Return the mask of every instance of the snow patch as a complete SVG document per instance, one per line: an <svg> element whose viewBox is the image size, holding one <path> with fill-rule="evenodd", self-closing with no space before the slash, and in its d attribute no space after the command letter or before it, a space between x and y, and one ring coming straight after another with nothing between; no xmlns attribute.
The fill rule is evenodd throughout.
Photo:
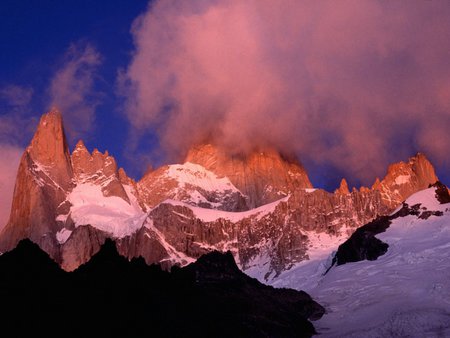
<svg viewBox="0 0 450 338"><path fill-rule="evenodd" d="M167 171L167 175L177 181L181 187L185 187L187 184L209 191L226 192L224 191L240 192L231 182L227 177L220 178L212 172L197 164L187 162L182 165L170 165Z"/></svg>
<svg viewBox="0 0 450 338"><path fill-rule="evenodd" d="M423 209L424 207L428 210L437 211L445 211L448 206L450 205L446 204L447 205L440 204L436 197L436 190L435 186L430 188L426 189L414 194L405 201L410 206L420 204Z"/></svg>
<svg viewBox="0 0 450 338"><path fill-rule="evenodd" d="M134 195L130 186L125 185L124 188L131 203L129 204L120 197L113 196L105 197L102 192L100 186L89 183L85 183L77 185L68 196L67 199L72 205L70 209L70 214L76 226L85 225L90 225L98 229L108 233L115 238L121 238L130 235L140 228L141 228L146 216L140 207Z"/></svg>
<svg viewBox="0 0 450 338"><path fill-rule="evenodd" d="M406 184L410 182L411 176L409 175L399 175L397 178L396 176L395 183L398 185Z"/></svg>
<svg viewBox="0 0 450 338"><path fill-rule="evenodd" d="M257 221L261 219L269 214L274 212L276 207L282 202L287 202L290 196L288 196L279 200L247 211L239 212L232 212L196 207L186 203L174 200L166 200L160 204L170 204L176 206L182 206L191 209L195 217L205 222L214 222L219 219L223 219L228 220L234 223L240 221L245 218L252 217L256 217Z"/></svg>
<svg viewBox="0 0 450 338"><path fill-rule="evenodd" d="M314 192L318 189L314 188L305 188L305 190L304 188L305 192L310 193Z"/></svg>
<svg viewBox="0 0 450 338"><path fill-rule="evenodd" d="M63 244L67 241L70 236L72 232L72 231L69 230L65 228L62 229L56 233L56 238L59 244Z"/></svg>

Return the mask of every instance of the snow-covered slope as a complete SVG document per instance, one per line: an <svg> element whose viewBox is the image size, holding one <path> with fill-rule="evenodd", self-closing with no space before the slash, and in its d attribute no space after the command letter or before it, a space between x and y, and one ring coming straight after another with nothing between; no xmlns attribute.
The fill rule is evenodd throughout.
<svg viewBox="0 0 450 338"><path fill-rule="evenodd" d="M132 191L132 187L125 185L124 187L130 203L119 197L115 196L104 196L101 186L89 183L84 183L76 186L67 197L67 201L71 203L70 212L66 215L59 215L56 220L65 222L69 216L73 220L75 227L86 225L90 225L108 234L114 238L119 238L130 235L142 227L144 221L147 216L140 207L138 202ZM58 240L61 245L70 237L70 231L64 228L56 235L60 234Z"/></svg>
<svg viewBox="0 0 450 338"><path fill-rule="evenodd" d="M273 282L274 287L288 287L305 290L327 308L327 314L315 324L322 336L329 337L450 337L450 203L440 204L436 197L436 188L429 188L413 195L406 202L409 207L420 204L415 215L411 214L394 219L387 230L375 236L389 245L388 252L372 262L366 260L332 267L327 274L323 274L331 263L331 256L324 260L314 260L286 272Z"/></svg>
<svg viewBox="0 0 450 338"><path fill-rule="evenodd" d="M245 197L230 181L227 177L220 177L200 165L188 162L181 164L167 165L145 175L138 184L140 194L144 199L148 206L153 207L167 199L171 199L187 203L191 205L211 209L234 211L239 211L248 209L245 203Z"/></svg>

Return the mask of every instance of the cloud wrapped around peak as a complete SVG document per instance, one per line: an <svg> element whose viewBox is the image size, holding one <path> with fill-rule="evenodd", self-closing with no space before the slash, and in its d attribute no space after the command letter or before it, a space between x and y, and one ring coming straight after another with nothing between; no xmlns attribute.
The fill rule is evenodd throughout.
<svg viewBox="0 0 450 338"><path fill-rule="evenodd" d="M319 164L325 163L345 175L367 180L383 173L388 162L403 158L418 150L424 151L432 157L448 158L450 115L450 69L449 65L450 35L450 3L446 0L403 2L368 0L325 1L217 0L166 0L151 2L146 12L135 21L132 31L135 49L131 62L120 78L126 101L126 114L136 131L157 130L161 142L170 154L181 154L194 143L212 141L234 152L244 152L263 147L274 147L286 152L298 154L303 161Z"/></svg>

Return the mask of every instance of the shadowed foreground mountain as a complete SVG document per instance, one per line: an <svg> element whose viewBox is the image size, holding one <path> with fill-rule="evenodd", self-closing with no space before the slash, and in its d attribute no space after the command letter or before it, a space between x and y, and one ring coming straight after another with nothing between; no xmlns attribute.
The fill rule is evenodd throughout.
<svg viewBox="0 0 450 338"><path fill-rule="evenodd" d="M0 331L8 336L81 336L180 336L257 336L310 337L316 332L309 320L319 319L325 310L306 293L289 289L275 289L247 276L238 269L231 253L213 252L203 256L196 262L183 268L175 268L170 272L163 271L158 265L147 266L142 258L129 261L118 254L114 242L107 240L98 253L87 263L72 272L65 272L43 251L35 244L28 240L22 240L15 249L0 256L0 295L2 311L2 325Z"/></svg>

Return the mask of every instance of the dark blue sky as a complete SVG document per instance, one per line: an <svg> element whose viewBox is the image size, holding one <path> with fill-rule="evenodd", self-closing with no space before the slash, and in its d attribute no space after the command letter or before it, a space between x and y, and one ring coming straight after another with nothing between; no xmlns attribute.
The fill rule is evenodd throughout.
<svg viewBox="0 0 450 338"><path fill-rule="evenodd" d="M310 108L319 107L314 119L303 126L295 119L283 115L291 126L282 125L281 134L287 130L298 137L287 143L300 144L309 136L309 143L305 142L305 147L290 147L297 149L314 185L332 190L338 186L341 177L346 176L350 185L359 185L363 180L355 177L346 165L347 158L355 164L361 157L367 170L374 164L380 153L385 152L382 165L373 170L381 177L387 162L405 160L417 151L424 151L421 142L431 148L444 138L435 135L446 135L443 131L449 115L444 103L448 94L445 87L439 97L443 98L434 114L435 101L427 102L426 110L419 110L400 116L397 110L383 115L381 110L372 113L371 109L377 109L380 99L386 97L396 103L397 97L401 98L399 106L406 107L410 99L414 99L416 93L420 93L414 85L430 88L435 84L434 77L439 86L445 82L445 76L441 76L446 70L441 67L448 59L435 59L439 66L434 67L431 61L423 64L423 74L413 73L419 68L415 56L417 49L426 52L427 48L415 48L427 45L442 30L438 24L420 39L415 38L419 33L405 34L414 27L398 23L394 14L389 22L399 32L392 32L390 26L386 35L377 24L379 18L370 22L372 16L355 22L347 27L347 22L355 17L351 9L342 12L324 11L329 19L307 21L311 28L305 30L306 34L315 30L318 34L312 36L320 38L316 44L307 45L314 53L306 56L304 47L300 43L298 48L289 40L280 45L287 46L287 58L280 58L273 47L280 37L290 36L282 24L262 30L264 34L256 35L263 26L249 26L249 40L253 42L253 33L260 44L256 52L264 51L260 60L269 61L276 79L281 74L289 93L297 93L297 84L303 85L303 101L308 102L310 92L313 98L326 98L319 102L311 101ZM130 120L123 112L124 97L119 95L117 82L119 70L125 70L133 61L133 53L136 47L130 32L133 21L141 14L145 13L148 6L148 0L121 0L99 1L75 0L69 1L33 0L1 0L0 5L0 114L0 142L12 144L23 148L27 145L40 115L47 110L53 99L51 86L60 83L54 80L72 60L68 52L72 46L91 46L98 55L91 65L96 70L90 73L92 84L86 86L94 95L92 109L95 118L90 129L79 125L88 121L86 107L77 107L78 103L72 104L75 110L62 112L70 115L68 125L78 123L81 131L69 132L71 149L80 136L92 152L95 147L102 151L108 150L133 178L138 179L149 163L155 166L164 163L164 154L158 145L158 139L151 128L142 128L140 136L133 138L133 133L139 132L139 128L131 127ZM186 9L192 4L180 1L181 16L171 9L161 9L147 18L159 21L161 12L167 16L167 22L183 23L184 18L190 19L194 28L188 35L173 35L175 42L162 39L147 27L140 30L157 41L143 48L143 55L153 55L172 56L158 53L158 47L173 54L172 46L178 52L178 47L193 44L198 47L198 43L209 30L195 31L196 20L204 14L202 5L194 10ZM296 56L309 57L317 61L313 69L303 67L310 73L317 70L316 79L322 75L326 79L331 79L330 83L320 82L315 87L308 83L300 83L305 78L303 68L296 69L297 65L302 65L302 59ZM205 35L207 52L210 44L230 46L238 45L240 34L221 34L222 27L215 27L215 20L210 20L211 30L216 29L223 41ZM438 174L445 183L449 183L448 164L448 155L442 156L442 145L431 157L436 164ZM230 24L224 19L224 26L226 31L237 21L244 17L244 23L255 12L250 7L247 12L234 11L233 5L240 2L230 1ZM358 120L356 114L346 112L340 117L341 110L351 107L355 89L361 89L356 105L358 109L366 109L368 119ZM254 65L253 59L249 59L248 64L240 61L236 64L230 63L230 69L224 69L224 73L232 73L236 67L238 76ZM443 33L441 42L437 37L428 50L435 52L424 56L445 55L441 48L446 40ZM370 39L374 39L389 52L377 59L369 48L374 44ZM203 49L201 53L185 54L199 64L209 64L208 55ZM195 110L185 116L187 120L216 117L208 109L199 114ZM183 90L194 84L202 83L203 79L187 76L179 78L179 84L186 84ZM194 123L186 129L185 123L179 123L180 130L174 129L175 133L185 132L184 137L194 134L198 126ZM257 86L261 82L259 76L266 68L249 69L250 78ZM341 19L345 27L338 43L333 33L337 30L333 25ZM418 5L418 10L407 14L405 22L415 23L417 18L421 18L421 10ZM444 18L441 25L445 25L445 15L440 15L440 11L430 11L429 18L432 23ZM140 80L146 78L153 82L151 70L159 68L150 66L141 77L134 75ZM180 94L176 101L190 103L191 96L178 89ZM359 16L368 15L365 6L373 6L371 2L363 2ZM328 149L327 155L323 155L317 150L307 148L315 144L323 144L316 149ZM248 121L253 125L257 118L242 122L251 136L254 130L248 127ZM371 170L368 175L360 175L367 184L373 183ZM367 149L367 157L365 145L371 145L372 138L378 152ZM339 155L341 141L346 141L344 156ZM206 68L204 74L216 74L215 62L210 70ZM405 10L392 7L382 9L387 13ZM430 95L424 91L417 101L426 101ZM226 61L228 56L218 53L218 63ZM403 83L409 91L404 93L396 91ZM213 7L218 1L196 2ZM314 93L317 88L321 90L331 88L331 96L326 92ZM292 24L285 27L294 27L299 19L292 15ZM278 17L289 18L293 11L289 10ZM296 97L288 94L286 102L296 102ZM310 9L295 5L300 14ZM259 14L271 18L272 10ZM266 119L261 118L262 127L267 127L267 117L266 113ZM86 116L73 116L74 112L85 112ZM175 127L172 122L164 120L166 126ZM77 70L73 76L85 79ZM365 105L365 101L371 101L373 96L374 105ZM61 101L68 90L58 94ZM194 99L204 94L192 92ZM297 133L297 122L303 129ZM348 48L342 49L341 43L348 44ZM184 138L179 137L178 145L184 142ZM433 128L439 128L440 134L433 132ZM430 127L423 128L423 124L430 122ZM246 96L247 92L243 90L238 94ZM384 144L389 144L392 149L385 149ZM365 29L346 29L360 26ZM243 40L242 45L246 46L249 41ZM365 32L363 36L355 36L360 32ZM349 19L345 19L345 13L350 14ZM349 134L360 135L354 139ZM352 152L352 147L357 147L358 151ZM420 138L415 134L421 129ZM238 54L238 60L246 60ZM320 135L316 131L323 127ZM140 120L133 114L134 121ZM250 94L254 89L249 85ZM280 27L280 31L270 34ZM396 37L391 40L391 32ZM445 6L445 2L436 2ZM355 48L351 54L349 48ZM12 104L11 98L17 98ZM361 144L367 138L369 142ZM226 93L228 88L221 88ZM242 33L243 39L248 36ZM287 59L289 67L285 67ZM175 74L178 69L173 67ZM377 142L384 139L389 141ZM326 160L333 158L333 162Z"/></svg>

